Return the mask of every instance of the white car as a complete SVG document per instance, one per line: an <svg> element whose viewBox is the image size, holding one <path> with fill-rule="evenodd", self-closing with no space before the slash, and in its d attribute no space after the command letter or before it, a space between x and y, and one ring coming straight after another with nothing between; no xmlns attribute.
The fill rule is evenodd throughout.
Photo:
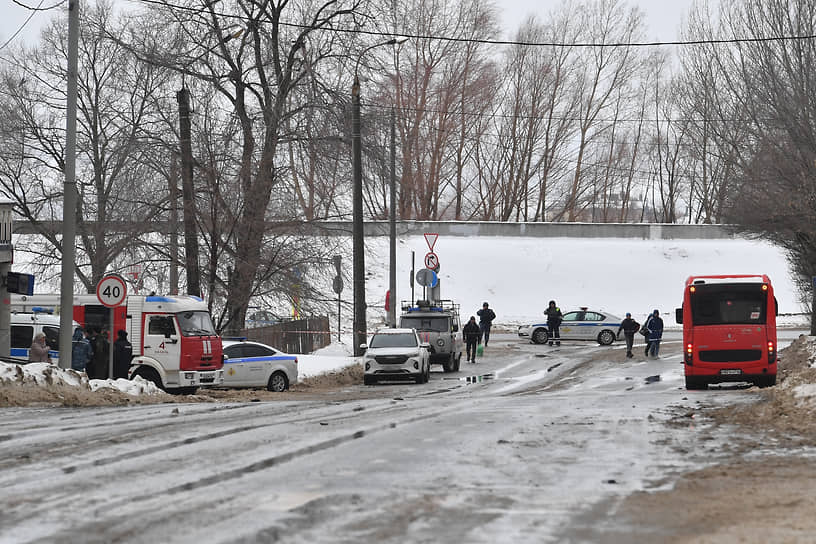
<svg viewBox="0 0 816 544"><path fill-rule="evenodd" d="M429 344L421 342L415 329L409 328L380 328L373 334L368 344L364 344L360 347L366 350L363 358L364 366L364 385L372 385L383 379L388 380L413 379L417 383L426 383L430 376L430 367Z"/></svg>
<svg viewBox="0 0 816 544"><path fill-rule="evenodd" d="M244 387L264 387L271 391L279 392L284 391L297 382L298 374L298 361L297 356L284 353L264 344L256 342L243 340L223 340L224 364L223 368L224 380L223 386L239 388Z"/></svg>
<svg viewBox="0 0 816 544"><path fill-rule="evenodd" d="M593 310L583 307L578 310L570 311L563 314L563 318L559 331L561 340L593 340L602 345L611 345L617 338L617 332L622 319L607 312ZM549 331L546 321L529 325L523 325L518 328L518 335L522 338L529 338L533 343L540 344L548 343L549 337Z"/></svg>

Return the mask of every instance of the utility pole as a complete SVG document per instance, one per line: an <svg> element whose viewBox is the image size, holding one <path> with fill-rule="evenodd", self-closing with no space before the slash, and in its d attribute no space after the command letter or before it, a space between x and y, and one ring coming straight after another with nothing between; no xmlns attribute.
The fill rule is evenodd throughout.
<svg viewBox="0 0 816 544"><path fill-rule="evenodd" d="M353 173L353 226L352 230L353 238L353 329L352 336L354 344L353 352L356 357L362 355L361 344L366 343L367 337L365 291L365 282L364 273L365 269L364 254L362 184L361 130L360 107L360 85L356 70L352 90L352 151Z"/></svg>
<svg viewBox="0 0 816 544"><path fill-rule="evenodd" d="M396 183L396 148L395 121L395 108L392 106L390 120L390 265L389 288L390 293L389 322L391 327L396 327L396 306L398 300L396 290Z"/></svg>
<svg viewBox="0 0 816 544"><path fill-rule="evenodd" d="M75 253L77 199L75 174L76 160L76 142L78 67L79 0L69 0L68 68L66 116L65 178L63 196L63 219L60 306L63 310L60 314L59 353L59 368L71 368L72 339L73 331L73 284L75 268Z"/></svg>
<svg viewBox="0 0 816 544"><path fill-rule="evenodd" d="M185 264L187 275L187 294L201 297L199 266L198 240L194 209L193 166L191 142L191 131L189 97L189 90L183 86L177 93L179 111L181 166L182 184L183 216L185 236Z"/></svg>
<svg viewBox="0 0 816 544"><path fill-rule="evenodd" d="M178 234L178 163L177 158L174 154L171 161L170 180L169 188L170 192L170 212L169 216L170 222L170 259L169 282L169 294L178 295L178 290L179 268L178 263L179 257Z"/></svg>

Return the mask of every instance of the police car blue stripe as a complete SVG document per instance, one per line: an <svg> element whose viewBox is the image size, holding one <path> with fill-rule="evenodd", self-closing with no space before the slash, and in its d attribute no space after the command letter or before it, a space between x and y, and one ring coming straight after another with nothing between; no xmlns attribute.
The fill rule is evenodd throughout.
<svg viewBox="0 0 816 544"><path fill-rule="evenodd" d="M225 359L224 364L240 363L245 362L252 362L275 361L292 361L296 360L296 357L290 356L274 356L270 357L255 357L237 358Z"/></svg>

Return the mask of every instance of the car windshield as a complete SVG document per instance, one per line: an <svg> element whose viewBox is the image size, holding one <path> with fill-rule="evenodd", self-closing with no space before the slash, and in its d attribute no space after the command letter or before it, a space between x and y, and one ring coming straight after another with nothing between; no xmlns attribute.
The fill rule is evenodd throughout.
<svg viewBox="0 0 816 544"><path fill-rule="evenodd" d="M370 348L406 347L414 347L418 346L416 334L407 332L405 333L376 334L371 338Z"/></svg>
<svg viewBox="0 0 816 544"><path fill-rule="evenodd" d="M690 298L692 313L692 321L694 325L749 324L764 324L766 320L767 293L761 289L761 284L736 284L722 285L713 284L709 285L698 285Z"/></svg>
<svg viewBox="0 0 816 544"><path fill-rule="evenodd" d="M413 328L419 331L448 332L450 331L449 317L432 317L410 316L403 316L401 319L401 326L407 328Z"/></svg>
<svg viewBox="0 0 816 544"><path fill-rule="evenodd" d="M176 314L179 325L183 336L206 336L217 335L209 313L205 311L185 311Z"/></svg>

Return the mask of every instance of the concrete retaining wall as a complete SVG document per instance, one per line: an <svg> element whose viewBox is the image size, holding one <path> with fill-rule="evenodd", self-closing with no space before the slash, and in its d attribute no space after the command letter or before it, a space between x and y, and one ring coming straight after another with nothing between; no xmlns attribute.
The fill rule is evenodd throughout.
<svg viewBox="0 0 816 544"><path fill-rule="evenodd" d="M711 239L734 238L728 227L723 225L654 224L642 223L533 223L511 222L468 222L446 221L435 222L413 221L397 221L397 232L399 236L435 233L445 236L508 236L586 238L685 239ZM351 235L351 222L320 222L312 224L325 234ZM366 221L364 225L365 236L389 236L390 228L388 221Z"/></svg>

